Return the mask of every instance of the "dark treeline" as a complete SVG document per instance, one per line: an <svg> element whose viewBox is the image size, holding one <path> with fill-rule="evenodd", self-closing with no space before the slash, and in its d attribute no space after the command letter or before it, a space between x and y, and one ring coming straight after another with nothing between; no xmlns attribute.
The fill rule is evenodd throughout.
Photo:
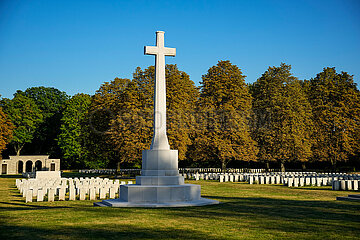
<svg viewBox="0 0 360 240"><path fill-rule="evenodd" d="M239 68L228 61L220 61L201 77L200 87L196 87L185 72L179 70L176 65L166 65L167 107L167 131L171 148L179 150L179 165L185 167L248 167L284 168L310 168L340 170L357 170L360 166L360 95L352 76L345 72L337 73L335 68L325 68L311 80L299 80L291 74L291 65L282 64L278 67L269 67L265 73L252 84L245 84L245 77ZM81 93L69 97L66 93L54 88L44 87L32 87L22 91L18 90L12 99L2 98L0 102L0 152L3 156L16 155L48 154L55 158L62 158L62 169L95 168L141 168L141 151L150 147L152 134L154 73L154 66L144 69L136 68L132 80L116 78L112 81L103 83L93 96Z"/></svg>

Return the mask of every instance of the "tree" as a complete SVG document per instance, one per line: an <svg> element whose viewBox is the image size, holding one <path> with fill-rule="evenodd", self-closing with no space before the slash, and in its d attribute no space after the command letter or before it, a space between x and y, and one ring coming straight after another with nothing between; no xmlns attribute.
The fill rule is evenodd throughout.
<svg viewBox="0 0 360 240"><path fill-rule="evenodd" d="M28 148L30 153L35 154L48 154L59 157L60 155L60 150L57 144L56 140L60 131L60 127L61 123L60 120L62 116L62 111L69 96L64 92L52 87L47 87L41 86L39 87L32 87L25 90L24 92L19 90L16 92L14 96L23 95L32 99L33 99L36 104L40 110L43 116L42 121L38 126L34 138Z"/></svg>
<svg viewBox="0 0 360 240"><path fill-rule="evenodd" d="M282 171L285 171L285 162L294 161L299 161L305 163L311 155L311 135L312 131L311 108L299 80L290 73L291 66L283 63L278 67L269 67L267 71L251 86L251 91L253 98L253 109L254 113L253 132L253 138L257 141L259 148L258 157L268 165L269 162L276 161L280 163Z"/></svg>
<svg viewBox="0 0 360 240"><path fill-rule="evenodd" d="M121 113L123 102L123 93L130 81L129 79L116 78L112 81L103 83L91 99L91 103L89 107L89 113L83 123L83 143L86 149L86 154L84 158L86 166L90 168L108 167L110 165L116 165L119 161L119 156L113 141L111 140L112 124L117 115Z"/></svg>
<svg viewBox="0 0 360 240"><path fill-rule="evenodd" d="M43 116L40 110L34 100L21 94L16 94L13 99L2 99L2 106L4 111L8 116L15 127L15 129L13 133L13 137L10 144L13 146L17 156L21 154L20 153L26 143L31 143L34 137L34 134L38 126L43 120Z"/></svg>
<svg viewBox="0 0 360 240"><path fill-rule="evenodd" d="M193 143L191 138L194 134L195 128L194 110L196 109L196 104L199 97L199 91L195 86L193 81L191 81L189 75L182 71L179 71L176 65L166 65L167 110L167 130L169 142L173 149L177 149L179 152L179 160L185 160L188 147Z"/></svg>
<svg viewBox="0 0 360 240"><path fill-rule="evenodd" d="M86 156L86 150L83 144L83 132L82 127L83 125L89 110L89 106L91 102L91 98L89 95L80 93L75 95L69 100L67 102L64 110L62 116L61 120L60 133L57 139L58 144L61 149L64 160L63 165L68 168L84 167L84 156Z"/></svg>
<svg viewBox="0 0 360 240"><path fill-rule="evenodd" d="M121 163L130 164L137 167L141 166L141 155L142 150L149 148L153 133L153 103L154 81L154 67L152 66L144 70L137 68L134 74L133 80L129 82L119 99L121 99L121 111L117 112L109 134L118 151ZM167 130L169 142L172 148L179 150L179 159L184 161L186 154L188 145L191 144L190 136L192 129L190 128L191 118L191 111L195 108L195 104L198 94L196 87L185 72L178 70L177 65L166 65L167 108Z"/></svg>
<svg viewBox="0 0 360 240"><path fill-rule="evenodd" d="M336 170L336 164L340 161L347 161L349 157L354 155L360 148L359 134L360 130L360 95L352 76L345 72L337 73L335 68L325 68L316 77L306 82L309 100L312 106L312 117L315 125L313 137L315 141L313 146L314 158L322 161L326 161L330 160L334 170Z"/></svg>
<svg viewBox="0 0 360 240"><path fill-rule="evenodd" d="M14 126L10 120L7 116L3 111L1 107L0 108L0 160L2 151L6 148L6 146L10 141L12 137L13 134Z"/></svg>
<svg viewBox="0 0 360 240"><path fill-rule="evenodd" d="M203 75L200 90L200 98L198 104L198 109L200 114L197 118L199 121L197 127L197 133L194 143L194 151L193 155L197 160L208 161L214 160L221 163L222 170L225 170L227 165L230 161L239 160L247 161L256 160L256 151L257 153L256 143L251 139L249 125L249 119L251 112L251 104L252 98L245 83L245 77L237 66L230 63L230 61L219 61L217 65L210 68L207 73Z"/></svg>
<svg viewBox="0 0 360 240"><path fill-rule="evenodd" d="M142 150L146 149L150 145L152 120L149 108L144 108L144 101L140 100L142 95L134 81L132 81L127 86L122 95L122 100L121 111L118 112L112 122L110 132L109 130L109 135L119 155L119 159L118 166L122 165L140 168L141 166L141 157Z"/></svg>

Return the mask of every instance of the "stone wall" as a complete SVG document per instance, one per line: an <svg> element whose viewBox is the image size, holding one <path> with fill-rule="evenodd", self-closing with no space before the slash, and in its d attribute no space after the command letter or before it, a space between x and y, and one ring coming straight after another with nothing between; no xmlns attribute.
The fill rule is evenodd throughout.
<svg viewBox="0 0 360 240"><path fill-rule="evenodd" d="M49 155L23 155L21 156L10 156L10 159L6 159L0 160L0 164L1 168L0 174L19 174L27 172L44 171L60 171L60 159L49 159Z"/></svg>

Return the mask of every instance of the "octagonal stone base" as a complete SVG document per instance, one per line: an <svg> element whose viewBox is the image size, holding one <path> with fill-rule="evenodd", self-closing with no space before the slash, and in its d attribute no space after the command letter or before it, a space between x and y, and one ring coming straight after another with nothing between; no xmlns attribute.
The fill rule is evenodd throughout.
<svg viewBox="0 0 360 240"><path fill-rule="evenodd" d="M176 207L199 206L217 204L220 202L213 200L209 199L201 198L200 193L200 186L191 184L184 184L182 185L170 185L154 186L132 185L121 185L120 190L120 198L116 199L105 200L98 203L94 203L94 206L125 207Z"/></svg>

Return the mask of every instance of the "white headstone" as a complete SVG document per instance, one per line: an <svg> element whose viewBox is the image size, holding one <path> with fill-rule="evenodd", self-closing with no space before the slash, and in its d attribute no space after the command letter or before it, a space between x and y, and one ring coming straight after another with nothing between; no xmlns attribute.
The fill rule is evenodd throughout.
<svg viewBox="0 0 360 240"><path fill-rule="evenodd" d="M346 190L346 180L341 180L340 183L340 189L342 190Z"/></svg>
<svg viewBox="0 0 360 240"><path fill-rule="evenodd" d="M37 194L37 202L41 202L44 201L44 191L42 189L38 189Z"/></svg>
<svg viewBox="0 0 360 240"><path fill-rule="evenodd" d="M347 183L347 190L351 191L352 190L353 190L352 184L353 186L352 182L353 184L353 180L348 180L346 181Z"/></svg>
<svg viewBox="0 0 360 240"><path fill-rule="evenodd" d="M358 186L359 181L358 180L354 180L353 183L353 190L358 191L359 189L359 184Z"/></svg>
<svg viewBox="0 0 360 240"><path fill-rule="evenodd" d="M106 189L104 188L100 188L100 197L98 198L103 199L107 198L106 197Z"/></svg>
<svg viewBox="0 0 360 240"><path fill-rule="evenodd" d="M85 200L86 198L86 189L83 187L79 189L79 200Z"/></svg>
<svg viewBox="0 0 360 240"><path fill-rule="evenodd" d="M60 189L59 187L59 201L65 201L66 189L65 187L61 187Z"/></svg>
<svg viewBox="0 0 360 240"><path fill-rule="evenodd" d="M219 180L219 182L224 182L224 175L220 175Z"/></svg>
<svg viewBox="0 0 360 240"><path fill-rule="evenodd" d="M48 190L48 202L53 202L55 199L55 189L51 188Z"/></svg>
<svg viewBox="0 0 360 240"><path fill-rule="evenodd" d="M69 200L71 201L76 200L76 191L74 187L69 187Z"/></svg>
<svg viewBox="0 0 360 240"><path fill-rule="evenodd" d="M96 189L94 188L90 188L89 191L89 199L92 200L96 200Z"/></svg>
<svg viewBox="0 0 360 240"><path fill-rule="evenodd" d="M28 189L26 192L26 197L25 201L26 203L31 202L32 202L33 196L33 190L32 189Z"/></svg>
<svg viewBox="0 0 360 240"><path fill-rule="evenodd" d="M254 177L252 176L250 176L249 179L249 184L253 184Z"/></svg>
<svg viewBox="0 0 360 240"><path fill-rule="evenodd" d="M289 178L288 181L288 187L293 187L294 178L293 180L293 178Z"/></svg>
<svg viewBox="0 0 360 240"><path fill-rule="evenodd" d="M111 187L109 190L109 197L110 199L114 199L115 197L116 188Z"/></svg>

